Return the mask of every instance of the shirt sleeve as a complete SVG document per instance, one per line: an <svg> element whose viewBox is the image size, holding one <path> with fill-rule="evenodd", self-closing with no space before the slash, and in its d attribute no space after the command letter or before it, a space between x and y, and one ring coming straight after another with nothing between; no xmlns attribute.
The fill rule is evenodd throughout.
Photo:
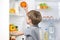
<svg viewBox="0 0 60 40"><path fill-rule="evenodd" d="M29 27L25 29L24 34L26 36L30 36L31 34L31 29Z"/></svg>

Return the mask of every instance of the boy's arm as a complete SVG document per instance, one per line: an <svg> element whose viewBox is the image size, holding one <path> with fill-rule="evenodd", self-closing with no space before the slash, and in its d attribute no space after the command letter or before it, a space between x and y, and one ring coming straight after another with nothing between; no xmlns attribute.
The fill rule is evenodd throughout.
<svg viewBox="0 0 60 40"><path fill-rule="evenodd" d="M15 36L19 36L24 35L24 33L19 31L14 31L16 32L10 32L10 35Z"/></svg>
<svg viewBox="0 0 60 40"><path fill-rule="evenodd" d="M27 7L23 9L26 11L24 12L28 13L28 7Z"/></svg>

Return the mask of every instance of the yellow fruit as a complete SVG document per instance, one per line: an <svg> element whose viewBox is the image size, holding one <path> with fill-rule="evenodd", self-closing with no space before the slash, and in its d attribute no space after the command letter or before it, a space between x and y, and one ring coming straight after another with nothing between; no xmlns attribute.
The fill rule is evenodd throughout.
<svg viewBox="0 0 60 40"><path fill-rule="evenodd" d="M14 8L10 8L9 11L9 13L15 13L16 12Z"/></svg>
<svg viewBox="0 0 60 40"><path fill-rule="evenodd" d="M16 31L16 27L12 24L10 24L9 27L9 31L11 32Z"/></svg>
<svg viewBox="0 0 60 40"><path fill-rule="evenodd" d="M17 26L13 25L15 24L10 24L9 27L9 31L11 32L18 31Z"/></svg>

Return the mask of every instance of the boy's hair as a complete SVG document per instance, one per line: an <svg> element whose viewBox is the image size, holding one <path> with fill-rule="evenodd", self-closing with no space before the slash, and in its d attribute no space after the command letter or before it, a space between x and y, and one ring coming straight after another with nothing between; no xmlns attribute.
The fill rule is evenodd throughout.
<svg viewBox="0 0 60 40"><path fill-rule="evenodd" d="M33 26L34 25L38 25L41 21L42 20L42 16L41 16L40 12L33 10L32 10L27 13L28 19L29 17L32 21Z"/></svg>

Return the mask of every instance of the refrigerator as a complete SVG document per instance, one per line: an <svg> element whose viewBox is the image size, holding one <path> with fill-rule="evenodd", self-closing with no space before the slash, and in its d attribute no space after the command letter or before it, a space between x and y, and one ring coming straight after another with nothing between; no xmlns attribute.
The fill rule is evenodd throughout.
<svg viewBox="0 0 60 40"><path fill-rule="evenodd" d="M9 13L9 20L10 24L14 24L14 25L18 26L18 31L24 31L27 26L29 26L26 22L26 13L24 9L20 6L20 3L24 1L27 3L28 11L32 10L36 10L40 12L42 16L42 21L43 22L39 23L40 37L40 40L60 40L60 34L59 36L60 32L59 29L60 31L59 27L60 29L59 25L60 27L60 0L10 0L9 9L12 8L13 8L17 11L14 13ZM23 35L21 36L16 37L16 40L25 40L25 36ZM44 8L42 5L47 6L47 8ZM43 8L40 7L42 6ZM45 4L46 5L44 5L44 4Z"/></svg>

